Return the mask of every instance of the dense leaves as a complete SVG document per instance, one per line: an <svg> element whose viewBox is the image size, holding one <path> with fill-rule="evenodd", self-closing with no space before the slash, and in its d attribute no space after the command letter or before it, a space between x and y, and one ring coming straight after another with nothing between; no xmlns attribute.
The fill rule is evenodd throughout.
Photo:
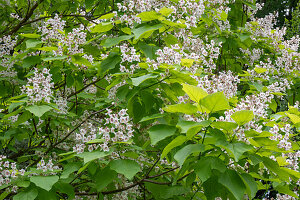
<svg viewBox="0 0 300 200"><path fill-rule="evenodd" d="M188 199L214 200L219 199L299 199L300 119L300 80L299 37L295 36L297 20L292 19L287 36L284 28L273 28L277 16L270 14L263 18L255 18L262 6L250 0L232 0L224 1L206 0L108 1L84 0L71 1L59 0L13 0L0 2L0 181L1 199ZM292 16L298 16L299 9L295 9Z"/></svg>

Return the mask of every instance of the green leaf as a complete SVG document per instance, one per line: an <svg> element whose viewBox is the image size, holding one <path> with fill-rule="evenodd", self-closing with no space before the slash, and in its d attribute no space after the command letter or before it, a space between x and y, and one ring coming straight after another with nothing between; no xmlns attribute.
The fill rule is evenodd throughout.
<svg viewBox="0 0 300 200"><path fill-rule="evenodd" d="M275 100L273 98L270 104L269 102L269 107L272 111L276 112L277 110L277 104Z"/></svg>
<svg viewBox="0 0 300 200"><path fill-rule="evenodd" d="M160 197L162 197L164 199L176 199L171 197L178 196L183 196L184 194L189 192L189 189L185 187L177 185L178 186L171 186L165 189L160 191Z"/></svg>
<svg viewBox="0 0 300 200"><path fill-rule="evenodd" d="M36 48L37 50L44 51L49 51L47 52L52 51L56 51L59 49L56 47L49 47L45 46L40 48Z"/></svg>
<svg viewBox="0 0 300 200"><path fill-rule="evenodd" d="M237 124L233 122L217 121L215 122L214 122L210 125L213 127L218 129L222 129L226 131L227 132L229 132L238 127L238 124Z"/></svg>
<svg viewBox="0 0 300 200"><path fill-rule="evenodd" d="M174 155L174 159L177 161L180 166L182 166L182 165L187 157L191 154L194 153L199 153L204 151L205 149L204 150L204 145L202 144L190 144L186 146L181 149Z"/></svg>
<svg viewBox="0 0 300 200"><path fill-rule="evenodd" d="M50 191L52 187L59 179L59 177L57 176L32 176L31 178L30 176L30 181L36 185L37 186L48 191Z"/></svg>
<svg viewBox="0 0 300 200"><path fill-rule="evenodd" d="M282 170L289 174L292 179L296 181L300 180L300 172L287 168L284 167L280 169L282 169Z"/></svg>
<svg viewBox="0 0 300 200"><path fill-rule="evenodd" d="M21 34L19 35L26 38L30 38L34 39L42 37L41 36L41 35L33 33L34 34Z"/></svg>
<svg viewBox="0 0 300 200"><path fill-rule="evenodd" d="M137 173L141 170L140 165L136 162L132 160L125 159L121 159L119 160L114 160L110 162L110 168L118 173L122 174L127 178L130 180L132 180L132 179L135 175Z"/></svg>
<svg viewBox="0 0 300 200"><path fill-rule="evenodd" d="M131 35L131 29L127 27L123 27L122 29L121 27L121 31L129 35Z"/></svg>
<svg viewBox="0 0 300 200"><path fill-rule="evenodd" d="M197 107L191 104L188 104L182 103L180 104L170 105L166 107L163 108L163 110L167 111L165 112L178 113L176 112L187 114L193 114L197 113L198 110Z"/></svg>
<svg viewBox="0 0 300 200"><path fill-rule="evenodd" d="M209 179L212 174L212 169L218 170L220 172L225 172L226 168L226 167L223 161L216 157L208 156L206 157L201 157L201 158L197 163L195 167L195 172L202 182L204 182L208 179Z"/></svg>
<svg viewBox="0 0 300 200"><path fill-rule="evenodd" d="M91 63L85 58L79 55L72 55L71 58L72 58L72 62L75 64L89 66L91 66Z"/></svg>
<svg viewBox="0 0 300 200"><path fill-rule="evenodd" d="M38 192L37 189L33 188L32 188L28 190L26 190L17 194L13 197L13 200L33 200L38 196Z"/></svg>
<svg viewBox="0 0 300 200"><path fill-rule="evenodd" d="M87 144L95 144L102 143L106 140L102 139L93 139L95 140L91 140L87 142L85 143Z"/></svg>
<svg viewBox="0 0 300 200"><path fill-rule="evenodd" d="M225 141L220 141L215 145L222 147L228 151L228 153L231 153L234 158L236 162L239 161L240 157L246 152L253 149L253 147L252 146L241 142L235 143L225 143L223 142ZM219 145L220 143L224 143L223 144Z"/></svg>
<svg viewBox="0 0 300 200"><path fill-rule="evenodd" d="M286 194L293 197L297 199L298 198L300 197L292 191L290 190L289 185L290 184L284 184L286 185L279 184L281 185L276 186L274 189L278 191L280 193Z"/></svg>
<svg viewBox="0 0 300 200"><path fill-rule="evenodd" d="M68 56L64 55L63 56L51 57L44 58L41 60L45 61L48 61L61 60L68 58Z"/></svg>
<svg viewBox="0 0 300 200"><path fill-rule="evenodd" d="M252 199L255 197L255 196L258 190L258 188L254 178L250 175L246 173L242 173L244 174L241 174L241 176L247 189L247 193L251 200Z"/></svg>
<svg viewBox="0 0 300 200"><path fill-rule="evenodd" d="M131 78L132 82L133 85L136 86L140 85L140 84L146 80L154 78L158 77L156 76L158 75L149 74L145 74L147 75L140 76L136 78Z"/></svg>
<svg viewBox="0 0 300 200"><path fill-rule="evenodd" d="M139 42L138 45L138 46L142 51L145 55L147 57L151 59L154 59L156 57L155 52L160 48L152 44L147 44L143 42ZM148 64L147 67L148 69ZM140 63L139 64L140 66Z"/></svg>
<svg viewBox="0 0 300 200"><path fill-rule="evenodd" d="M29 39L24 43L26 43L26 47L27 49L32 48L34 48L38 46L38 45L44 43L42 41L34 39Z"/></svg>
<svg viewBox="0 0 300 200"><path fill-rule="evenodd" d="M170 8L164 7L160 9L159 12L160 13L164 16L168 17L174 10Z"/></svg>
<svg viewBox="0 0 300 200"><path fill-rule="evenodd" d="M108 13L110 14L106 14L100 17L99 19L109 19L114 17L115 15L115 13Z"/></svg>
<svg viewBox="0 0 300 200"><path fill-rule="evenodd" d="M160 24L157 24L152 26L148 25L145 25L136 29L132 30L133 34L135 35L135 39L139 39L143 37L142 36L150 32L150 33L154 31L155 30L160 29L158 28L164 27Z"/></svg>
<svg viewBox="0 0 300 200"><path fill-rule="evenodd" d="M98 24L90 30L92 31L90 32L95 33L99 33L106 32L112 29L113 28L113 24L110 22L105 22Z"/></svg>
<svg viewBox="0 0 300 200"><path fill-rule="evenodd" d="M107 152L100 151L96 150L97 151L90 152L86 152L79 154L76 155L76 156L84 159L84 163L87 163L94 160L104 157L111 154L111 151Z"/></svg>
<svg viewBox="0 0 300 200"><path fill-rule="evenodd" d="M194 61L193 59L181 59L181 65L189 68L193 65Z"/></svg>
<svg viewBox="0 0 300 200"><path fill-rule="evenodd" d="M39 105L41 106L35 105L34 105L24 108L29 111L35 115L35 116L40 117L44 115L44 114L52 109L53 109L53 108L47 105Z"/></svg>
<svg viewBox="0 0 300 200"><path fill-rule="evenodd" d="M40 200L41 199L53 200L57 200L56 194L57 193L52 190L50 191L43 190L45 189L38 188L38 197L36 199Z"/></svg>
<svg viewBox="0 0 300 200"><path fill-rule="evenodd" d="M256 73L261 74L259 73L263 73L267 71L267 69L263 68L255 67L255 69L254 69Z"/></svg>
<svg viewBox="0 0 300 200"><path fill-rule="evenodd" d="M155 145L158 142L162 140L167 137L171 136L171 135L175 134L176 130L176 127L163 124L159 124L151 127L148 132L151 140L151 145Z"/></svg>
<svg viewBox="0 0 300 200"><path fill-rule="evenodd" d="M283 181L289 181L289 175L285 170L281 169L277 162L276 162L271 159L267 157L261 157L262 161L263 159L263 164L271 171L278 175L278 178Z"/></svg>
<svg viewBox="0 0 300 200"><path fill-rule="evenodd" d="M155 113L157 114L154 114L150 116L143 117L141 121L139 122L143 122L155 119L161 118L165 116L165 114Z"/></svg>
<svg viewBox="0 0 300 200"><path fill-rule="evenodd" d="M29 187L30 183L30 181L22 180L17 180L16 184L18 187L22 187L26 188Z"/></svg>
<svg viewBox="0 0 300 200"><path fill-rule="evenodd" d="M231 117L239 126L240 124L240 126L245 124L251 121L254 117L253 111L249 110L240 110L242 111L238 111L232 114Z"/></svg>
<svg viewBox="0 0 300 200"><path fill-rule="evenodd" d="M30 112L26 111L25 110L22 115L18 117L18 119L14 124L15 126L19 126L18 125L23 123L29 120L32 116Z"/></svg>
<svg viewBox="0 0 300 200"><path fill-rule="evenodd" d="M183 86L183 90L187 93L191 100L196 101L194 102L200 103L198 102L209 94L206 91L199 87L191 85L186 84L182 84Z"/></svg>
<svg viewBox="0 0 300 200"><path fill-rule="evenodd" d="M140 13L136 16L142 19L140 20L147 22L145 21L150 21L158 19L162 17L161 15L154 11L148 11Z"/></svg>
<svg viewBox="0 0 300 200"><path fill-rule="evenodd" d="M35 65L40 63L42 61L40 57L41 56L28 56L30 57L26 57L23 61L23 66L24 68L28 68Z"/></svg>
<svg viewBox="0 0 300 200"><path fill-rule="evenodd" d="M226 170L225 173L221 174L218 180L218 182L226 187L234 196L237 200L242 200L244 196L245 190L246 192L246 187L243 181L240 177L236 171L232 170Z"/></svg>
<svg viewBox="0 0 300 200"><path fill-rule="evenodd" d="M5 192L2 192L0 196L0 200L4 200L11 192L7 191L3 191ZM13 197L13 199L14 199L14 198Z"/></svg>
<svg viewBox="0 0 300 200"><path fill-rule="evenodd" d="M80 163L76 162L74 163L69 163L64 166L64 169L60 177L62 179L68 178L70 174L71 174L76 171L78 171L81 165Z"/></svg>
<svg viewBox="0 0 300 200"><path fill-rule="evenodd" d="M107 167L99 171L95 176L95 182L97 191L100 192L109 184L116 178L117 178L117 173L109 168Z"/></svg>
<svg viewBox="0 0 300 200"><path fill-rule="evenodd" d="M250 34L240 34L238 33L237 35L243 43L245 41L248 39L252 39L250 37Z"/></svg>
<svg viewBox="0 0 300 200"><path fill-rule="evenodd" d="M109 38L103 41L105 42L101 43L104 47L108 48L114 46L118 44L122 41L132 39L130 38L134 37L134 35L124 35L117 37L113 38Z"/></svg>
<svg viewBox="0 0 300 200"><path fill-rule="evenodd" d="M286 114L291 120L294 124L296 124L300 122L300 117L294 114L286 113Z"/></svg>
<svg viewBox="0 0 300 200"><path fill-rule="evenodd" d="M194 127L200 127L198 126L205 127L209 126L211 122L207 120L206 120L199 122L189 121L185 121L181 120L177 125L178 126L181 128L181 132L183 133L187 133L188 130Z"/></svg>
<svg viewBox="0 0 300 200"><path fill-rule="evenodd" d="M201 99L199 103L201 107L207 108L206 109L211 113L216 112L222 110L230 109L229 103L227 99L223 93L224 92L218 92L216 93L215 93L208 95L202 99ZM204 110L203 108L201 109Z"/></svg>
<svg viewBox="0 0 300 200"><path fill-rule="evenodd" d="M99 71L101 75L104 75L108 70L113 69L114 69L119 62L121 62L121 59L119 55L115 53L110 53L110 55L104 60L103 60L98 68Z"/></svg>
<svg viewBox="0 0 300 200"><path fill-rule="evenodd" d="M55 189L56 187L59 192L60 190L60 192L68 195L69 199L74 199L75 197L75 193L74 188L71 184L59 181L60 182L58 182L54 185ZM45 197L44 199L46 199Z"/></svg>
<svg viewBox="0 0 300 200"><path fill-rule="evenodd" d="M162 159L174 148L181 145L182 144L186 141L186 137L182 135L181 135L179 136L178 136L167 145L164 149L161 155L161 159Z"/></svg>
<svg viewBox="0 0 300 200"><path fill-rule="evenodd" d="M163 39L167 45L168 46L170 47L172 45L179 44L178 39L174 36L171 34L169 34L164 38Z"/></svg>

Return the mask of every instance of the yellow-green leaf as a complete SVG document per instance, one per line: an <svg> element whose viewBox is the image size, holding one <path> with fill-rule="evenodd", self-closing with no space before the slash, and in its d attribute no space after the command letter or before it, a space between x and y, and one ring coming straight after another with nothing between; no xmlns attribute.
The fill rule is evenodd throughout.
<svg viewBox="0 0 300 200"><path fill-rule="evenodd" d="M231 115L231 117L239 126L240 124L240 126L245 124L252 120L254 117L253 111L249 110L240 110L242 111L238 111Z"/></svg>
<svg viewBox="0 0 300 200"><path fill-rule="evenodd" d="M286 113L286 114L291 120L294 124L296 124L300 122L300 117L294 114Z"/></svg>
<svg viewBox="0 0 300 200"><path fill-rule="evenodd" d="M200 100L208 95L208 93L203 89L199 87L191 85L186 84L182 84L183 86L183 90L187 93L191 100L195 101L195 102L199 103Z"/></svg>
<svg viewBox="0 0 300 200"><path fill-rule="evenodd" d="M178 113L176 112L187 114L195 114L197 111L197 107L191 104L186 104L182 103L180 104L170 105L166 107L163 108L163 110L167 111L165 112Z"/></svg>
<svg viewBox="0 0 300 200"><path fill-rule="evenodd" d="M181 59L181 65L184 66L189 67L190 68L193 64L194 60L192 59Z"/></svg>
<svg viewBox="0 0 300 200"><path fill-rule="evenodd" d="M161 16L160 14L154 11L145 11L147 12L143 12L137 15L137 17L141 18L142 21L150 21L155 20L160 18Z"/></svg>
<svg viewBox="0 0 300 200"><path fill-rule="evenodd" d="M266 72L268 70L264 68L255 67L255 69L254 69L256 73L260 73L258 74Z"/></svg>
<svg viewBox="0 0 300 200"><path fill-rule="evenodd" d="M161 155L161 159L162 159L174 148L181 145L182 144L186 141L186 137L182 135L181 135L177 137L166 146L163 151Z"/></svg>
<svg viewBox="0 0 300 200"><path fill-rule="evenodd" d="M115 13L111 13L104 15L99 18L100 19L109 19L114 17L115 15Z"/></svg>
<svg viewBox="0 0 300 200"><path fill-rule="evenodd" d="M168 8L164 7L160 9L159 14L160 12L163 16L167 16L166 17L170 15L174 10L170 8Z"/></svg>
<svg viewBox="0 0 300 200"><path fill-rule="evenodd" d="M91 31L93 33L99 33L106 32L112 29L113 27L112 23L110 22L108 23L101 23L92 28Z"/></svg>

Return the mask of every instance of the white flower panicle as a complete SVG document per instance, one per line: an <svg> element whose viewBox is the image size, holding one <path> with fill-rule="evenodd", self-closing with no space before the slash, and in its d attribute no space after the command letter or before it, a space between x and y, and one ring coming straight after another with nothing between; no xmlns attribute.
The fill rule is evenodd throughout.
<svg viewBox="0 0 300 200"><path fill-rule="evenodd" d="M16 166L16 163L8 161L4 161L6 158L6 156L0 155L0 186L4 185L5 184L9 184L12 180L13 179L17 178L18 175L23 176L25 172L25 170L24 169L18 170Z"/></svg>
<svg viewBox="0 0 300 200"><path fill-rule="evenodd" d="M107 110L106 116L106 120L102 126L98 126L88 122L84 123L80 128L78 133L76 133L74 139L76 143L73 148L73 152L79 153L83 153L86 149L90 152L99 148L104 151L109 151L109 147L116 142L126 142L130 140L133 136L133 126L130 121L130 119L125 109L120 110L117 114L114 114L112 110L108 109ZM103 139L102 144L96 143L92 144L88 144L89 141L97 139Z"/></svg>
<svg viewBox="0 0 300 200"><path fill-rule="evenodd" d="M237 84L240 83L238 76L232 75L234 74L230 71L226 71L228 72L222 72L221 71L219 75L212 75L211 77L207 75L203 77L195 76L194 77L198 82L198 87L200 87L206 90L209 94L217 92L223 92L226 97L230 98L236 95L237 91Z"/></svg>
<svg viewBox="0 0 300 200"><path fill-rule="evenodd" d="M27 95L29 98L29 102L32 104L38 103L43 101L49 103L50 103L51 98L53 97L53 93L52 88L54 87L54 83L50 81L52 81L52 75L47 68L44 68L40 73L37 68L35 68L34 75L32 78L28 78L28 80L27 85L26 85L22 87L22 93Z"/></svg>

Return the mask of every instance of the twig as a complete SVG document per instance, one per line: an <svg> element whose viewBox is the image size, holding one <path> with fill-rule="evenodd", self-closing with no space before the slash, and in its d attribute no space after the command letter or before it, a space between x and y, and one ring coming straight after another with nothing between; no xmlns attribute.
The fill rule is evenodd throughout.
<svg viewBox="0 0 300 200"><path fill-rule="evenodd" d="M153 178L161 176L175 170L179 168L180 167L176 167L174 168L173 168L167 171L160 174L155 175L147 177L149 178Z"/></svg>
<svg viewBox="0 0 300 200"><path fill-rule="evenodd" d="M147 178L149 178L149 175L150 173L158 162L159 162L160 158L160 156L158 156L158 159L156 161L151 167L148 171L145 176Z"/></svg>
<svg viewBox="0 0 300 200"><path fill-rule="evenodd" d="M44 0L40 0L36 2L29 11L20 23L15 26L8 34L11 35L17 32L27 21L33 14L33 13L35 10Z"/></svg>
<svg viewBox="0 0 300 200"><path fill-rule="evenodd" d="M76 95L84 90L90 86L98 82L104 78L105 76L103 78L99 78L96 80L88 84L79 90L74 92L74 93L71 94L67 97L68 99L73 96Z"/></svg>

